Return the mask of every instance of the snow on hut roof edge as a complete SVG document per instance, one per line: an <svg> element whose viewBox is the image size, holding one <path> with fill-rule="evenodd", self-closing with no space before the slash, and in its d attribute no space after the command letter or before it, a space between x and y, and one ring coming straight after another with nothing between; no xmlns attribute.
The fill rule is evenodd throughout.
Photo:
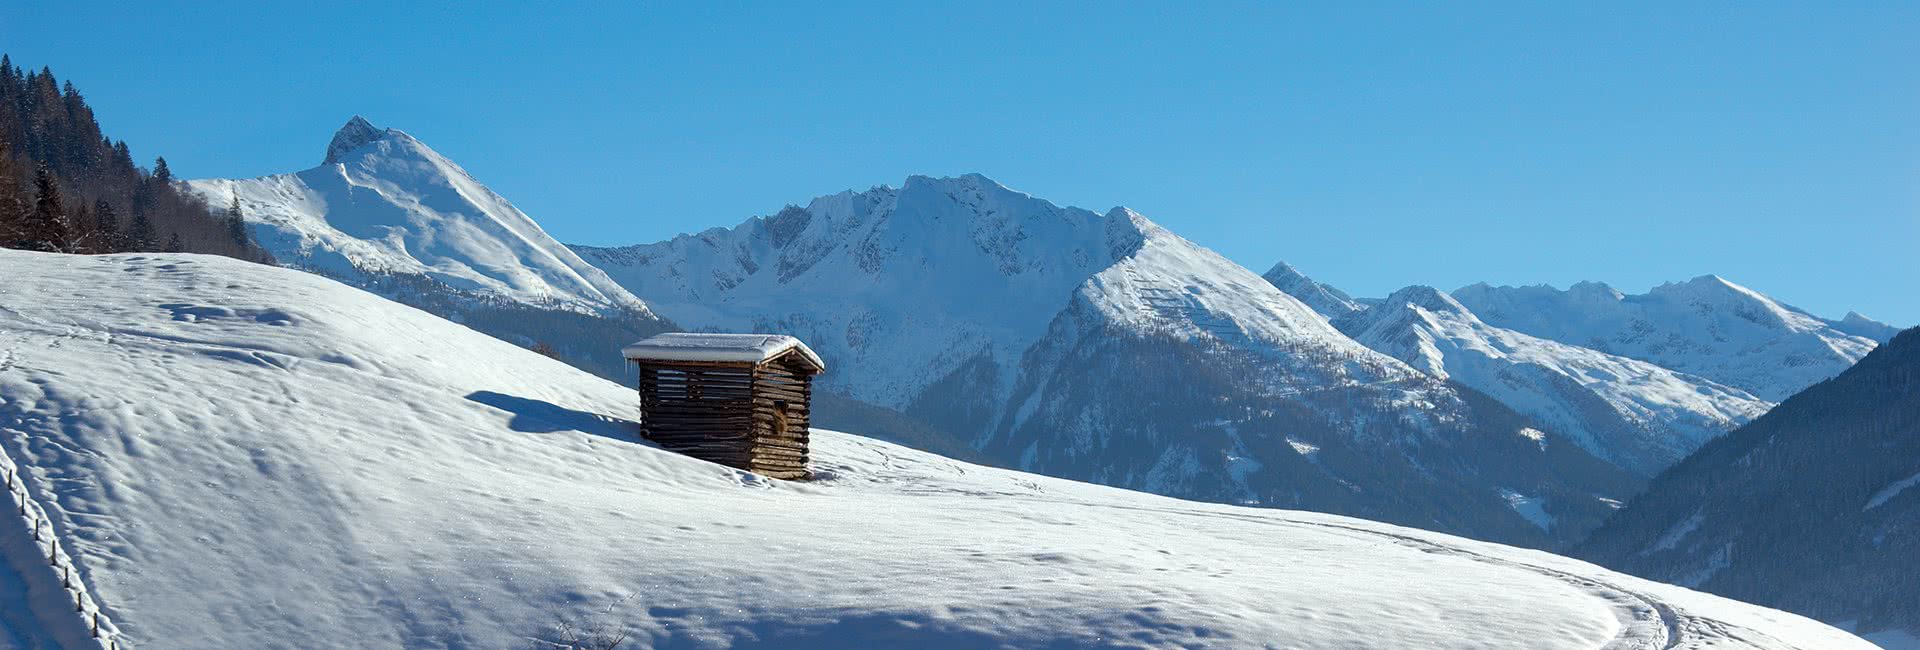
<svg viewBox="0 0 1920 650"><path fill-rule="evenodd" d="M690 361L759 363L773 358L790 350L796 350L817 367L824 371L826 364L816 353L795 337L785 335L718 333L665 333L635 342L623 348L623 356L630 360Z"/></svg>

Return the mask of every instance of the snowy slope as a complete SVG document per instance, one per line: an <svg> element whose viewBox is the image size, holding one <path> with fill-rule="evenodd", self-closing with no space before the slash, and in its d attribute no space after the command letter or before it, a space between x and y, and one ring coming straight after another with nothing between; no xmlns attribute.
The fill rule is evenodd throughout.
<svg viewBox="0 0 1920 650"><path fill-rule="evenodd" d="M776 482L663 452L633 439L631 390L439 319L313 275L195 255L66 256L0 250L0 447L26 470L25 483L81 566L81 577L137 648L524 647L557 619L627 628L643 648L1284 646L1289 647L1866 648L1857 638L1799 617L1629 577L1556 556L1341 517L1201 504L975 466L849 435L816 431L817 482Z"/></svg>
<svg viewBox="0 0 1920 650"><path fill-rule="evenodd" d="M1312 280L1285 262L1279 262L1261 276L1277 288L1301 301L1332 320L1367 308L1344 292L1332 286Z"/></svg>
<svg viewBox="0 0 1920 650"><path fill-rule="evenodd" d="M255 237L282 263L322 271L352 281L366 275L395 274L427 277L457 290L517 303L603 314L646 314L645 304L544 232L532 219L469 175L463 168L402 131L377 128L356 115L333 137L322 165L302 172L239 180L194 180L188 185L214 206L226 206L236 195Z"/></svg>
<svg viewBox="0 0 1920 650"><path fill-rule="evenodd" d="M1458 289L1451 294L1486 323L1527 334L1644 361L1746 390L1763 399L1776 402L1847 368L1874 347L1875 340L1847 333L1824 320L1711 274L1682 283L1663 284L1642 295L1625 295L1601 283L1583 282L1563 291L1548 286L1494 287L1481 283Z"/></svg>
<svg viewBox="0 0 1920 650"><path fill-rule="evenodd" d="M1436 376L1450 378L1482 392L1566 435L1590 452L1649 476L1673 463L1708 440L1765 412L1772 404L1734 388L1639 361L1543 339L1488 325L1449 295L1429 287L1417 286L1400 290L1375 307L1343 318L1335 323L1359 341Z"/></svg>
<svg viewBox="0 0 1920 650"><path fill-rule="evenodd" d="M1380 518L1506 541L1541 545L1569 541L1606 514L1606 503L1637 490L1637 480L1574 448L1543 451L1520 434L1521 425L1498 405L1472 404L1447 385L1347 338L1318 313L1263 278L1121 207L1102 213L1055 205L974 174L955 178L912 177L901 187L835 194L740 224L645 246L576 249L671 320L691 329L782 332L800 336L836 370L821 379L829 388L964 433L989 459L1025 470L1196 499L1307 508ZM1545 531L1510 506L1503 489L1548 499L1568 523Z"/></svg>

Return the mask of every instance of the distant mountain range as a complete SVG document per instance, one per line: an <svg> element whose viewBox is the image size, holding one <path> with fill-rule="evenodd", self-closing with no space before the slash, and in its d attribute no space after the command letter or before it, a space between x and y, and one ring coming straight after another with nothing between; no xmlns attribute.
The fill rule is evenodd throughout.
<svg viewBox="0 0 1920 650"><path fill-rule="evenodd" d="M1427 287L1409 287L1394 293L1376 306L1341 317L1335 324L1362 343L1400 359L1429 374L1461 382L1494 397L1552 430L1562 432L1589 452L1643 475L1651 476L1714 437L1765 412L1772 404L1744 391L1649 363L1535 337L1486 324L1446 293Z"/></svg>
<svg viewBox="0 0 1920 650"><path fill-rule="evenodd" d="M1914 561L1920 558L1920 327L1899 334L1847 370L1792 397L1753 422L1711 442L1655 479L1649 488L1577 549L1578 555L1624 571L1836 622L1852 621L1862 631L1901 629L1920 638L1920 586Z"/></svg>
<svg viewBox="0 0 1920 650"><path fill-rule="evenodd" d="M617 340L671 328L776 331L802 336L830 361L824 396L844 414L909 432L913 441L1021 469L1195 499L1323 510L1542 547L1577 541L1656 472L1719 433L1763 413L1779 395L1835 373L1869 349L1885 326L1856 315L1826 322L1732 285L1587 301L1554 298L1551 289L1408 290L1384 300L1359 300L1280 263L1262 277L1121 207L1103 213L1058 206L979 176L909 178L903 185L823 196L740 224L630 247L560 246L523 213L417 139L355 118L336 134L320 168L242 181L193 181L192 187L219 204L237 196L256 236L284 263L337 277L524 345L551 344L561 357L607 376L620 376Z"/></svg>
<svg viewBox="0 0 1920 650"><path fill-rule="evenodd" d="M1584 282L1563 291L1547 287L1492 287L1481 283L1456 290L1452 296L1489 324L1548 339L1653 363L1743 389L1766 400L1778 401L1846 369L1889 335L1892 328L1851 313L1848 321L1827 321L1717 276L1703 276L1686 282L1663 284L1642 295L1626 295L1602 283Z"/></svg>

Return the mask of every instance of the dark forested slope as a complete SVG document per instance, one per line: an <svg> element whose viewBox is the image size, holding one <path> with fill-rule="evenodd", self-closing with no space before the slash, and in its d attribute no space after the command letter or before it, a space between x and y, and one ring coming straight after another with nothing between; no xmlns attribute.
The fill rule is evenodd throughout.
<svg viewBox="0 0 1920 650"><path fill-rule="evenodd" d="M1657 478L1646 492L1613 517L1578 550L1579 555L1616 569L1832 621L1859 620L1864 631L1888 628L1920 629L1920 582L1913 562L1920 557L1920 327L1902 332L1838 376L1804 390L1762 417L1710 443Z"/></svg>
<svg viewBox="0 0 1920 650"><path fill-rule="evenodd" d="M268 255L252 243L235 207L213 208L179 188L163 157L149 170L136 165L127 142L107 138L81 93L69 82L61 84L49 69L24 72L0 55L0 247L72 253L163 251L208 253L256 261L267 261Z"/></svg>

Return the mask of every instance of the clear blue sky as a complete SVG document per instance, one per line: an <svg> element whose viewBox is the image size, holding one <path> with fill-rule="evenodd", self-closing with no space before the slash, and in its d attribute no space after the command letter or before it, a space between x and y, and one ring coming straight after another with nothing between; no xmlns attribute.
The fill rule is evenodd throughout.
<svg viewBox="0 0 1920 650"><path fill-rule="evenodd" d="M0 4L0 51L78 83L114 136L127 139L142 158L163 153L181 176L255 176L315 166L332 131L354 113L412 133L456 160L567 241L597 244L648 242L765 213L833 191L976 171L1055 202L1099 210L1124 204L1260 272L1280 259L1359 295L1380 295L1405 284L1609 282L1627 291L1714 272L1832 318L1852 309L1904 326L1920 318L1920 4L1418 3L863 3L801 8L785 2L709 6L606 3L549 8L486 2L451 9L417 2L256 4L16 2Z"/></svg>

